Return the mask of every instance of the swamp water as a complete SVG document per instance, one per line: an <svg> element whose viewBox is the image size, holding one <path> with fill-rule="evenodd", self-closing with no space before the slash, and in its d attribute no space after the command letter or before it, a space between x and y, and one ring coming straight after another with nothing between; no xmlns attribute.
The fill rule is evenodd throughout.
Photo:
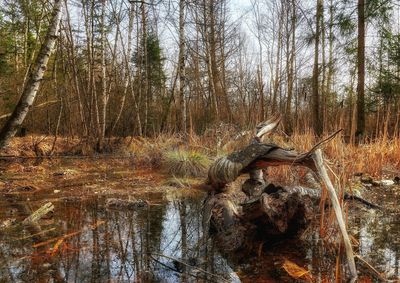
<svg viewBox="0 0 400 283"><path fill-rule="evenodd" d="M19 171L4 167L0 180L5 184L0 197L0 274L0 282L241 282L302 282L306 280L314 282L335 282L335 255L313 235L301 242L286 241L267 247L260 247L259 254L243 262L228 259L220 254L214 243L204 240L202 222L202 205L205 197L204 193L158 185L167 177L136 170L127 170L127 165L122 162L113 163L96 160L81 162L71 160L49 165L41 171L36 171L27 166ZM400 274L400 220L398 212L384 212L362 209L353 215L350 207L351 233L359 243L356 251L360 256L388 278L398 278ZM32 211L49 201L55 205L54 211L39 221L39 225L16 226ZM148 205L134 209L107 209L106 202L109 197L126 199L133 198L146 200ZM311 276L296 280L291 277L283 266L286 259L310 271ZM358 260L357 265L362 274L363 282L377 282L380 278ZM387 193L384 197L395 206L397 196ZM36 186L25 186L28 181Z"/></svg>

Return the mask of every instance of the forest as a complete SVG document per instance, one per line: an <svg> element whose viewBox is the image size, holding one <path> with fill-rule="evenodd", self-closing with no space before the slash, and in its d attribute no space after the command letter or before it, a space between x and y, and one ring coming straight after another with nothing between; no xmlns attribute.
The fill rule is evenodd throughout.
<svg viewBox="0 0 400 283"><path fill-rule="evenodd" d="M400 226L398 222L400 191L400 0L279 0L0 0L0 282L234 282L397 282L400 278Z"/></svg>

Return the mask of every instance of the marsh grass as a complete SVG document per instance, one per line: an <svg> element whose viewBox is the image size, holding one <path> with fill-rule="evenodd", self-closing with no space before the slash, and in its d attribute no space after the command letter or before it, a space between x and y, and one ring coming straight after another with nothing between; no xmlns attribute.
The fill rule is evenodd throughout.
<svg viewBox="0 0 400 283"><path fill-rule="evenodd" d="M248 135L236 140L229 140L225 143L217 144L218 138L193 134L185 137L178 135L162 135L152 138L131 137L121 138L114 138L110 144L113 153L132 156L136 167L143 168L162 169L173 176L205 176L212 159L239 150L248 144L252 136ZM329 162L331 169L341 178L350 178L356 173L363 173L375 178L381 178L387 175L400 174L400 137L390 139L385 136L371 140L367 140L359 145L347 143L342 136L338 136L322 147L324 156ZM14 138L9 148L2 151L1 155L28 156L47 155L53 142L53 137L33 135L21 138ZM315 137L311 130L306 130L300 133L295 131L290 137L278 131L271 136L265 138L264 142L273 143L286 148L291 148L299 152L305 152L321 139ZM85 141L75 138L59 137L55 145L54 155L90 155L92 152ZM306 172L306 169L292 166L271 167L268 171L270 180L287 183L299 182Z"/></svg>
<svg viewBox="0 0 400 283"><path fill-rule="evenodd" d="M174 176L181 177L201 177L206 176L209 167L212 161L204 154L200 152L192 150L186 150L180 149L175 151L169 151L165 154L163 164L163 168L170 174Z"/></svg>

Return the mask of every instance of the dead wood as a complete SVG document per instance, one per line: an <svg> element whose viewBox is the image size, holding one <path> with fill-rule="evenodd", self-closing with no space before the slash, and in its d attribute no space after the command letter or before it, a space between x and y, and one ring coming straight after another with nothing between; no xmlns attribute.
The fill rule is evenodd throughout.
<svg viewBox="0 0 400 283"><path fill-rule="evenodd" d="M275 190L265 191L259 195L245 202L238 203L237 198L230 192L225 192L210 196L206 201L204 206L205 210L204 215L209 217L210 233L218 243L218 247L225 253L236 252L240 251L253 252L260 242L271 242L300 235L307 227L313 217L313 210L312 199L306 196L301 195L295 191L292 192L281 187L275 187ZM266 187L271 190L271 185Z"/></svg>
<svg viewBox="0 0 400 283"><path fill-rule="evenodd" d="M29 216L23 220L22 224L27 224L36 223L43 217L50 212L54 210L54 205L50 202L48 202L35 211Z"/></svg>
<svg viewBox="0 0 400 283"><path fill-rule="evenodd" d="M357 277L357 272L354 259L354 255L352 247L348 233L346 227L341 207L339 202L334 188L331 182L328 174L325 168L322 155L322 151L318 148L313 156L313 157L318 174L325 184L328 191L329 195L336 217L344 242L347 259L352 277L352 281L355 281Z"/></svg>
<svg viewBox="0 0 400 283"><path fill-rule="evenodd" d="M261 144L261 137L276 128L280 121L280 117L274 117L259 127L254 138L248 146L241 150L216 160L209 170L207 184L214 188L214 192L206 202L205 208L210 210L203 213L206 217L205 223L210 222L210 232L214 232L218 245L226 251L233 251L245 248L250 243L258 240L266 241L276 237L295 236L307 227L313 215L311 197L301 188L292 191L278 187L267 187L263 190L264 182L262 170L266 169L270 166L288 165L304 166L314 171L326 185L329 195L344 242L348 262L353 281L357 278L357 273L354 260L354 256L346 228L342 211L334 188L325 168L320 147L335 137L341 130L336 132L318 143L305 153L298 153L292 150L285 149L275 144ZM248 173L250 177L242 188L248 197L253 198L250 202L239 204L234 202L232 196L227 192L228 184L234 181L241 175Z"/></svg>

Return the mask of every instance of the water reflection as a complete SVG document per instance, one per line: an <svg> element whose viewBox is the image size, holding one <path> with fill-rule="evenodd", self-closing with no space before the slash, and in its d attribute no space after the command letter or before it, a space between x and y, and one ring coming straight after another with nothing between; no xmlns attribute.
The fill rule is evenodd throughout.
<svg viewBox="0 0 400 283"><path fill-rule="evenodd" d="M72 199L53 201L56 207L52 216L41 221L40 226L27 226L20 228L0 228L0 282L178 282L239 282L238 273L243 281L287 282L292 280L283 270L281 263L283 259L288 259L310 270L316 282L333 281L335 276L335 257L321 244L317 234L313 234L303 242L290 242L278 243L260 250L259 254L240 262L229 260L222 256L212 242L203 237L202 217L201 213L204 196L188 197L171 197L164 194L153 194L143 197L150 200L150 206L134 210L110 210L105 207L105 197L95 197L84 200ZM392 214L375 213L370 210L353 219L352 227L359 231L356 236L359 241L359 254L370 263L393 278L400 276L399 269L400 231L398 217ZM33 209L44 203L43 199L34 199L26 203L3 199L0 203L0 220L12 218L18 223Z"/></svg>
<svg viewBox="0 0 400 283"><path fill-rule="evenodd" d="M399 255L400 251L400 224L399 215L386 212L382 212L377 214L372 211L365 214L358 219L359 229L359 252L362 257L369 262L373 263L378 269L389 277L400 278L400 259Z"/></svg>
<svg viewBox="0 0 400 283"><path fill-rule="evenodd" d="M119 211L105 209L104 198L99 197L82 202L57 202L55 212L51 219L44 220L45 224L41 225L41 231L50 230L46 233L39 233L41 237L20 239L32 233L25 228L21 230L5 230L0 234L1 246L1 260L0 277L2 281L47 281L51 279L55 281L80 282L108 282L112 281L125 282L164 282L217 281L221 278L210 275L200 270L219 275L230 280L231 269L209 244L207 248L200 244L202 239L201 202L200 198L188 198L171 201L163 201L135 211ZM12 208L2 208L2 217Z"/></svg>

